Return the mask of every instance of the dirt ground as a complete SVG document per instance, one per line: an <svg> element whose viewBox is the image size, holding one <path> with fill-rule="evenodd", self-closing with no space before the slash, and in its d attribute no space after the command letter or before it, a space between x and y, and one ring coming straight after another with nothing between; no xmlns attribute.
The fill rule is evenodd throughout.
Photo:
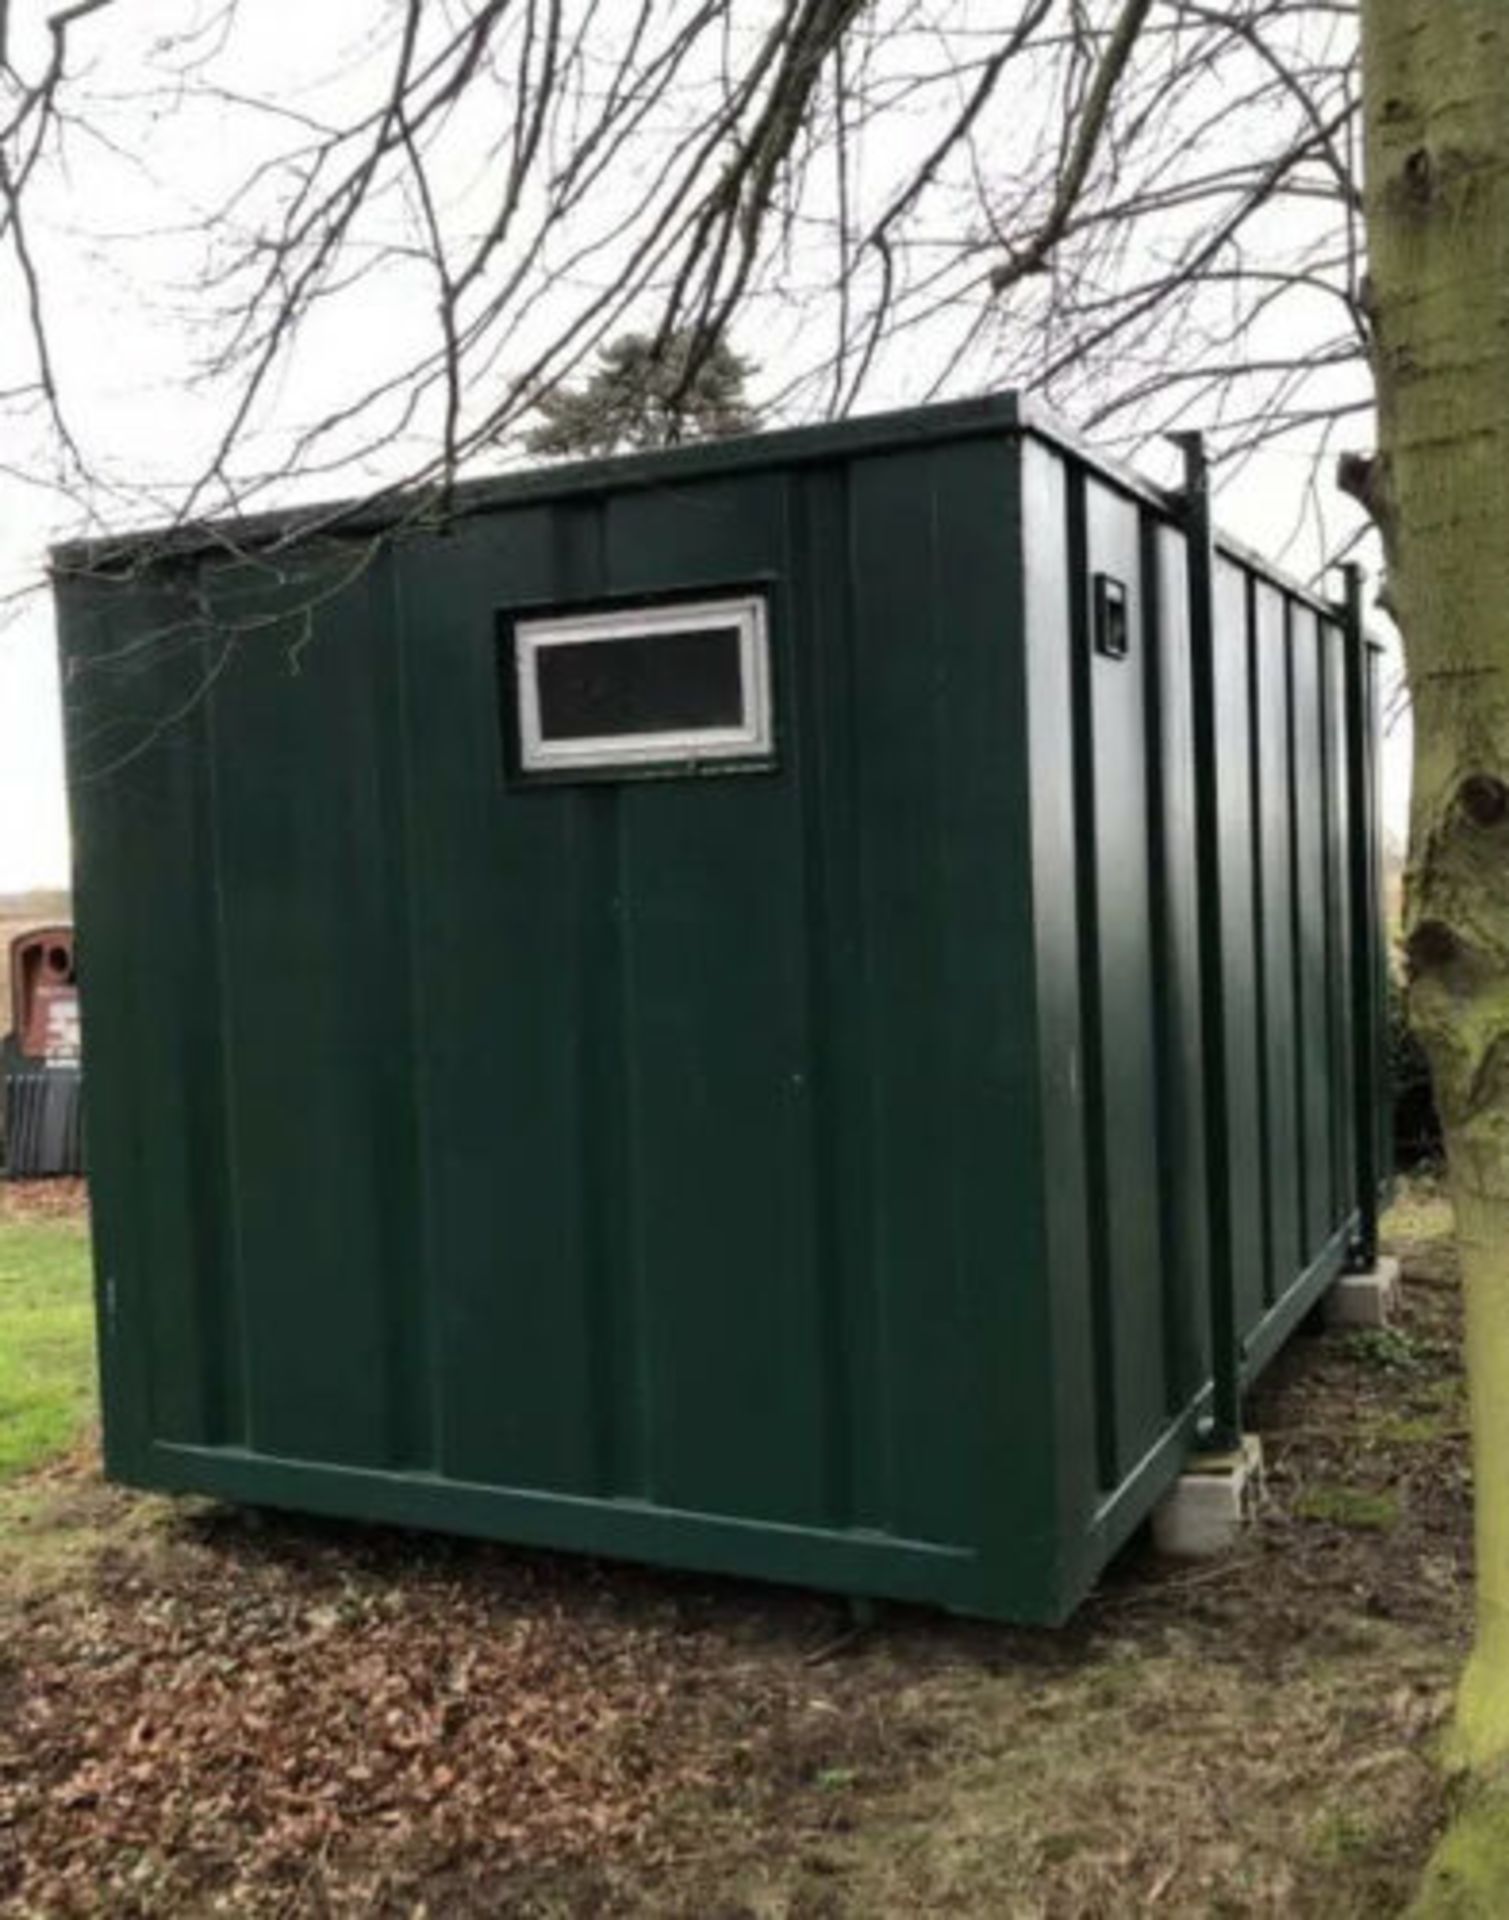
<svg viewBox="0 0 1509 1920"><path fill-rule="evenodd" d="M88 1199L86 1183L77 1177L48 1179L7 1181L0 1186L0 1217L26 1222L52 1219L88 1221Z"/></svg>
<svg viewBox="0 0 1509 1920"><path fill-rule="evenodd" d="M1240 1550L1221 1562L1179 1568L1134 1545L1067 1631L1014 1633L894 1608L861 1633L838 1603L780 1590L128 1495L101 1486L91 1449L0 1491L0 1900L5 1912L128 1915L664 1915L711 1920L855 1916L1385 1915L1401 1911L1444 1818L1446 1789L1431 1757L1468 1627L1469 1515L1456 1277L1443 1206L1419 1192L1393 1218L1407 1276L1402 1320L1383 1335L1301 1335L1271 1373L1251 1407L1270 1462L1266 1508Z"/></svg>

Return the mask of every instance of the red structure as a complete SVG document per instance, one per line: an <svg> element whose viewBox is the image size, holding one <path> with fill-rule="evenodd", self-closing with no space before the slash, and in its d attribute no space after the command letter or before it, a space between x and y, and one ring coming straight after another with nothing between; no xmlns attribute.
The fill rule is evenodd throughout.
<svg viewBox="0 0 1509 1920"><path fill-rule="evenodd" d="M10 970L13 1024L17 1050L24 1059L63 1062L78 1061L80 1032L73 927L57 925L34 929L12 940Z"/></svg>
<svg viewBox="0 0 1509 1920"><path fill-rule="evenodd" d="M83 1171L82 1074L80 1056L80 1018L73 928L68 925L47 925L31 929L11 941L9 959L13 1030L0 1044L0 1079L3 1083L3 1143L5 1174L13 1180L77 1175Z"/></svg>

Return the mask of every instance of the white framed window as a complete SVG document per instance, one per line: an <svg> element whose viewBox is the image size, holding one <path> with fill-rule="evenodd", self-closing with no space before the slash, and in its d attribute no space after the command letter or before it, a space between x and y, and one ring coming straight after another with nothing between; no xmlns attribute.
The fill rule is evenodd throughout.
<svg viewBox="0 0 1509 1920"><path fill-rule="evenodd" d="M767 610L763 595L742 594L664 605L522 619L513 626L520 768L524 773L679 765L769 757L773 747Z"/></svg>

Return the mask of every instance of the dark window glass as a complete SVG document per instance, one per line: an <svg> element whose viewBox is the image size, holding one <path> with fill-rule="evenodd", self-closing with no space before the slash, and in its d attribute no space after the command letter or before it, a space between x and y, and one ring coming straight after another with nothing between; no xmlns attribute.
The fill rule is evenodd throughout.
<svg viewBox="0 0 1509 1920"><path fill-rule="evenodd" d="M713 627L539 647L535 656L541 738L545 742L741 726L744 720L739 631L736 627Z"/></svg>

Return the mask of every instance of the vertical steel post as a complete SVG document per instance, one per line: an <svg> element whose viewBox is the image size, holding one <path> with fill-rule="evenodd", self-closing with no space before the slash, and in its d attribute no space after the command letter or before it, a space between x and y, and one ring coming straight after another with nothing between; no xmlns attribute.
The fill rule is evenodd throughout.
<svg viewBox="0 0 1509 1920"><path fill-rule="evenodd" d="M1231 1162L1220 849L1215 660L1214 550L1208 462L1202 435L1191 433L1174 436L1184 459L1183 520L1187 545L1190 649L1194 739L1201 1019L1204 1066L1204 1113L1207 1147L1210 1324L1211 1328L1213 1401L1207 1444L1220 1451L1237 1447L1241 1438L1241 1360L1236 1322L1231 1197Z"/></svg>
<svg viewBox="0 0 1509 1920"><path fill-rule="evenodd" d="M1344 689L1349 842L1346 855L1352 932L1350 986L1353 1038L1354 1153L1357 1195L1357 1232L1348 1253L1351 1271L1367 1271L1376 1264L1378 1249L1379 1177L1377 1145L1379 1088L1377 1035L1378 909L1374 847L1376 798L1373 777L1374 760L1363 613L1363 574L1356 562L1344 566L1344 596L1338 610L1342 622L1345 653Z"/></svg>

